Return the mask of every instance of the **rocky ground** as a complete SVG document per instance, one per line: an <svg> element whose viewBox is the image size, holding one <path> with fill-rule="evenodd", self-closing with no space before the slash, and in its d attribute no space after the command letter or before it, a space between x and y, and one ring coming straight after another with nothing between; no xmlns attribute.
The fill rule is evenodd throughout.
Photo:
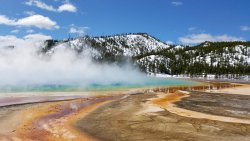
<svg viewBox="0 0 250 141"><path fill-rule="evenodd" d="M219 94L215 94L200 92L191 92L188 97L183 94L172 94L175 96L164 97L163 94L144 94L132 95L127 98L109 104L96 110L84 118L76 122L75 126L80 130L98 138L101 140L110 140L133 141L137 140L160 141L164 141L168 140L172 141L201 141L199 140L208 141L237 141L235 140L248 141L250 138L250 124L241 123L241 119L250 123L249 117L250 119L249 110L250 110L249 103L250 96ZM182 109L177 112L171 112L171 107L176 107ZM190 110L187 115L181 114L183 108ZM232 117L231 121L227 123L228 117ZM157 100L158 98L158 103L152 103L152 101ZM179 101L179 97L184 97ZM176 101L174 105L170 103L173 102ZM198 116L189 116L193 114ZM166 101L165 105L161 105ZM202 113L201 117L198 113Z"/></svg>
<svg viewBox="0 0 250 141"><path fill-rule="evenodd" d="M135 141L139 140L148 141L221 141L250 141L250 95L248 91L249 85L232 84L224 83L215 84L209 84L205 86L160 88L136 91L129 95L115 92L111 95L101 96L96 96L91 98L69 99L65 101L50 102L4 106L0 108L0 141L27 141L45 141L49 140L56 141L71 141L86 140L97 141L101 140L116 141Z"/></svg>

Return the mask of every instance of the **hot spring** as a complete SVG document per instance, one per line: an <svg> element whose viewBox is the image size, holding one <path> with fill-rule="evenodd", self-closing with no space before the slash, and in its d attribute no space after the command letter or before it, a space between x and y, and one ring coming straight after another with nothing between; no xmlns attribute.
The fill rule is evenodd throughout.
<svg viewBox="0 0 250 141"><path fill-rule="evenodd" d="M0 93L27 92L75 92L98 91L102 91L137 88L150 87L197 85L196 82L178 79L165 79L145 76L147 75L141 72L131 63L125 63L122 65L103 63L99 63L92 60L93 51L85 50L80 54L69 48L65 45L56 47L52 54L48 54L44 55L38 54L39 48L31 45L30 43L24 46L18 46L12 49L0 49Z"/></svg>
<svg viewBox="0 0 250 141"><path fill-rule="evenodd" d="M190 86L199 85L199 83L197 82L180 79L168 78L164 78L146 77L145 75L145 79L141 81L143 82L138 83L120 82L111 83L107 84L93 83L88 85L68 84L67 85L61 84L54 84L34 85L27 85L11 86L4 86L0 87L0 92L3 93L27 92L78 92L99 91L105 91L120 90L124 90L136 88L153 88L160 87L181 86Z"/></svg>

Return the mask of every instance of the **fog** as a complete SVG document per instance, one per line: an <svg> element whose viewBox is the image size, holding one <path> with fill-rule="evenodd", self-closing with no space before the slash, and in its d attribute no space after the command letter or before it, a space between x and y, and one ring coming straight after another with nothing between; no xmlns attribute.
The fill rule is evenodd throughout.
<svg viewBox="0 0 250 141"><path fill-rule="evenodd" d="M73 51L69 49L61 47L61 49L59 46L51 56L38 55L37 51L41 48L39 43L34 44L34 41L33 44L30 43L19 45L12 49L4 47L0 47L0 86L10 86L49 85L53 84L64 85L78 85L84 87L92 84L105 85L115 84L119 83L134 84L143 83L144 75L134 68L131 65L127 64L121 67L114 64L102 64L94 63L89 55L89 51L85 51L81 54L77 54Z"/></svg>

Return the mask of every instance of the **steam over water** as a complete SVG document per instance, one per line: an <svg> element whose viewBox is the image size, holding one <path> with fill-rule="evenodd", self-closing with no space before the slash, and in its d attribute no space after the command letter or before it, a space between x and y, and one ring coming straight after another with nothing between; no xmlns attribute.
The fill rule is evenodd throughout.
<svg viewBox="0 0 250 141"><path fill-rule="evenodd" d="M77 54L73 51L63 47L56 49L54 53L50 56L38 55L39 47L35 46L18 46L13 49L0 48L0 88L2 91L15 90L19 91L46 90L71 90L75 89L82 90L92 89L103 87L109 88L116 87L134 87L146 85L159 85L157 84L166 85L176 84L183 83L185 84L189 82L184 82L175 80L163 81L153 80L145 76L145 74L141 73L137 70L129 65L124 65L122 68L116 65L100 64L94 63L88 55L88 52L86 51L81 54Z"/></svg>

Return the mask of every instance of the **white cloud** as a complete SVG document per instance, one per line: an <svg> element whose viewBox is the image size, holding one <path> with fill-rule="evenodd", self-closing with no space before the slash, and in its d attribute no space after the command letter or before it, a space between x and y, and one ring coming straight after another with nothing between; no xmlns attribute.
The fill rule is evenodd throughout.
<svg viewBox="0 0 250 141"><path fill-rule="evenodd" d="M51 38L53 37L49 36L42 34L31 34L27 35L21 38L17 38L17 37L12 35L0 36L0 48L3 47L9 46L22 47L32 47L42 45L40 44L44 42L44 41L48 39L53 39Z"/></svg>
<svg viewBox="0 0 250 141"><path fill-rule="evenodd" d="M240 27L242 31L250 31L250 26L242 26Z"/></svg>
<svg viewBox="0 0 250 141"><path fill-rule="evenodd" d="M174 43L173 41L166 41L166 44L171 45L175 44Z"/></svg>
<svg viewBox="0 0 250 141"><path fill-rule="evenodd" d="M15 21L10 19L4 15L0 15L0 24L9 25L14 25Z"/></svg>
<svg viewBox="0 0 250 141"><path fill-rule="evenodd" d="M86 30L90 29L88 28L90 27L77 27L73 25L72 24L69 30L69 33L75 34L79 34L82 35L86 34Z"/></svg>
<svg viewBox="0 0 250 141"><path fill-rule="evenodd" d="M172 1L171 4L175 6L178 6L183 5L183 2L179 1Z"/></svg>
<svg viewBox="0 0 250 141"><path fill-rule="evenodd" d="M25 14L29 16L37 14L33 11L24 11L24 15Z"/></svg>
<svg viewBox="0 0 250 141"><path fill-rule="evenodd" d="M12 30L11 33L15 33L16 34L20 32L20 30L16 29L14 30Z"/></svg>
<svg viewBox="0 0 250 141"><path fill-rule="evenodd" d="M205 33L205 30L203 30L197 27L189 27L188 30L190 32L194 34L194 33L197 34Z"/></svg>
<svg viewBox="0 0 250 141"><path fill-rule="evenodd" d="M51 20L49 17L45 17L41 15L32 15L24 18L18 19L11 19L9 18L4 15L0 15L0 24L12 26L29 27L36 27L42 29L58 29L59 27L56 22Z"/></svg>
<svg viewBox="0 0 250 141"><path fill-rule="evenodd" d="M42 16L43 15L33 15L22 19L20 19L16 22L17 24L17 25L30 27L31 26L37 27L43 29L51 29L55 28L58 29L59 27L56 22L51 20L50 18Z"/></svg>
<svg viewBox="0 0 250 141"><path fill-rule="evenodd" d="M35 41L44 41L50 39L52 39L52 37L47 35L41 34L29 34L23 37L25 40L29 40L32 41L30 40Z"/></svg>
<svg viewBox="0 0 250 141"><path fill-rule="evenodd" d="M26 1L25 4L30 6L34 5L39 8L50 11L56 11L56 10L53 6L49 5L48 5L45 3L44 3L39 0L28 0L30 1Z"/></svg>
<svg viewBox="0 0 250 141"><path fill-rule="evenodd" d="M189 31L193 31L197 29L196 27L189 27L188 29Z"/></svg>
<svg viewBox="0 0 250 141"><path fill-rule="evenodd" d="M25 32L29 33L34 33L34 30L30 29Z"/></svg>
<svg viewBox="0 0 250 141"><path fill-rule="evenodd" d="M69 33L77 33L78 31L76 28L72 27L71 27L69 31Z"/></svg>
<svg viewBox="0 0 250 141"><path fill-rule="evenodd" d="M77 12L77 8L73 5L69 3L67 3L62 5L58 8L58 12L64 12L62 11L73 12Z"/></svg>
<svg viewBox="0 0 250 141"><path fill-rule="evenodd" d="M209 34L190 34L192 35L188 35L184 37L180 37L179 40L181 43L186 44L196 44L201 43L207 41L217 42L222 41L241 41L245 40L241 37L238 37L230 36L226 34L222 35L216 35L216 36Z"/></svg>
<svg viewBox="0 0 250 141"><path fill-rule="evenodd" d="M29 0L25 2L26 5L31 6L35 6L41 9L54 12L65 12L63 11L70 12L77 12L77 8L72 4L71 4L68 2L64 4L63 4L57 8L56 8L51 5L49 5L39 0Z"/></svg>

